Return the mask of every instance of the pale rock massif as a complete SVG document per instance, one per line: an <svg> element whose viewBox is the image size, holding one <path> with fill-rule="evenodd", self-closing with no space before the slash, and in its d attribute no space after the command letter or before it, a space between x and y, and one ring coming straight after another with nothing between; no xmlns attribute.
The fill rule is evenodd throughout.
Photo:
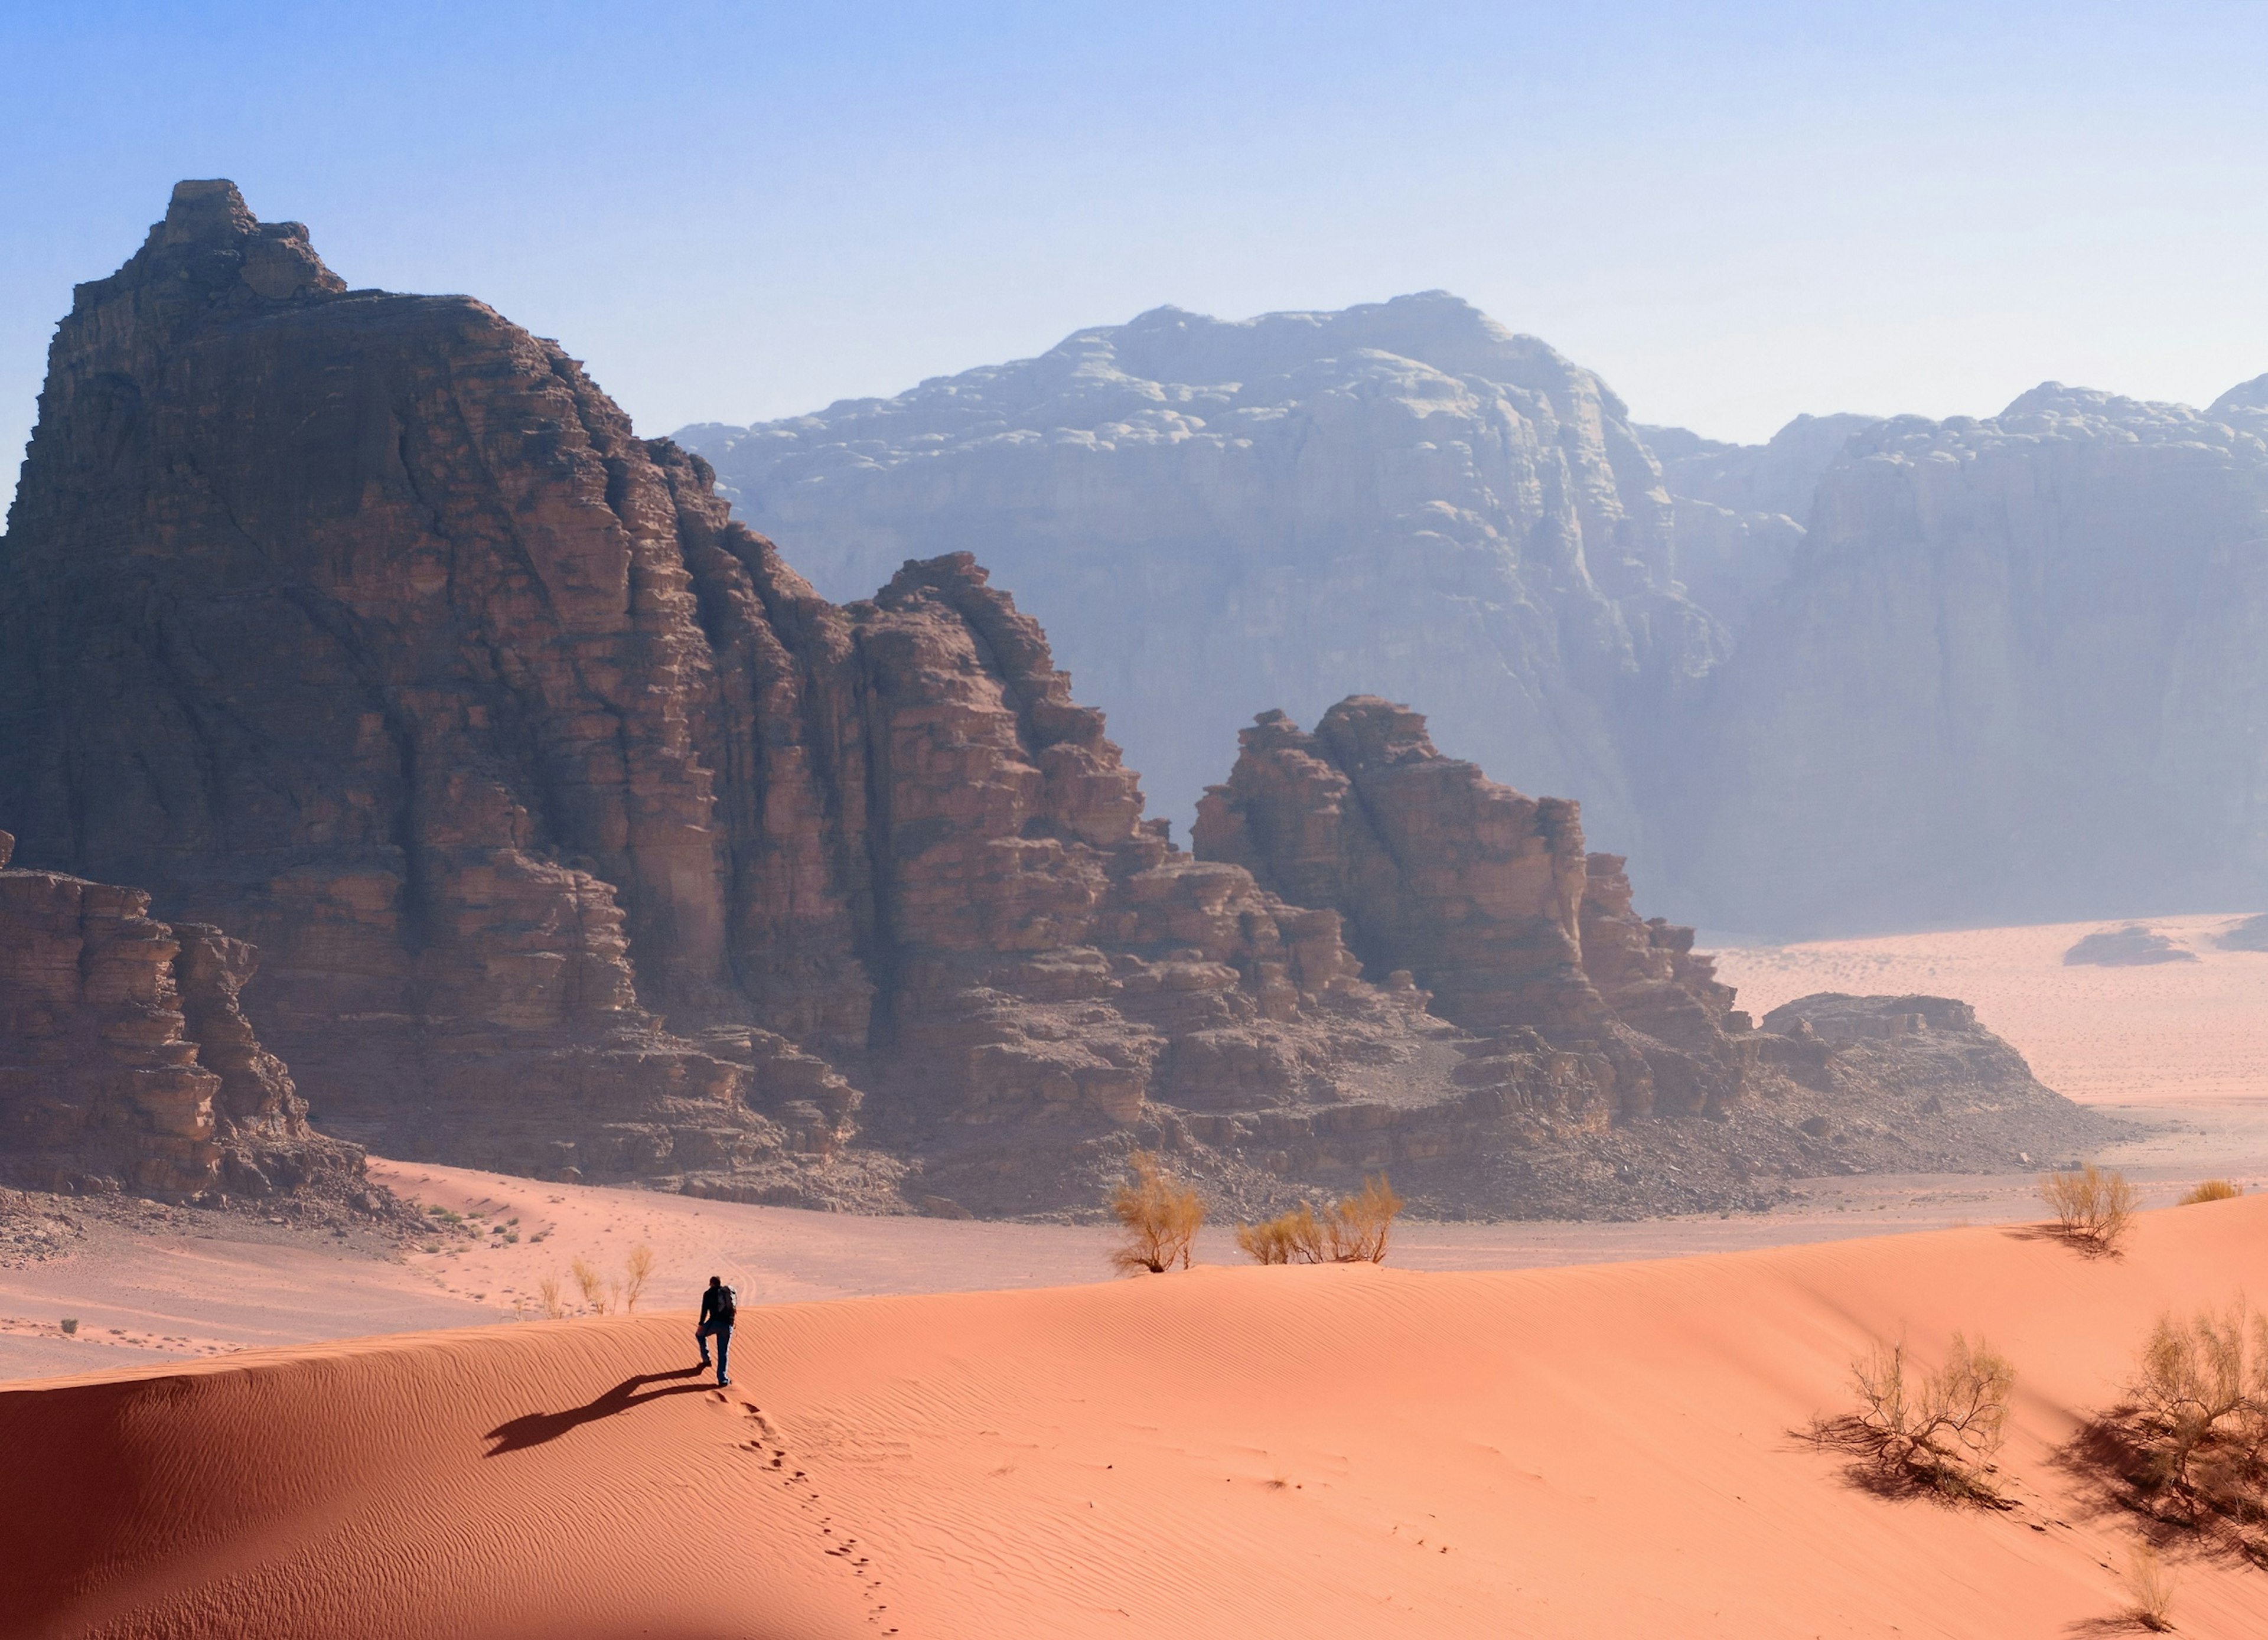
<svg viewBox="0 0 2268 1640"><path fill-rule="evenodd" d="M691 426L674 437L711 460L740 518L792 546L796 562L829 595L850 598L879 583L906 556L971 550L1041 619L1146 778L1158 808L1183 824L1241 724L1271 704L1310 719L1342 695L1366 691L1425 702L1446 742L1546 789L1580 792L1596 825L1636 846L1655 730L1685 688L1723 654L1725 631L1677 586L1671 503L1620 401L1590 372L1443 292L1327 313L1291 313L1228 323L1170 307L1072 335L1040 357L927 382L894 399L843 401L814 415L747 428Z"/></svg>
<svg viewBox="0 0 2268 1640"><path fill-rule="evenodd" d="M1802 416L1753 447L1636 423L1597 377L1450 297L1434 293L1329 313L1280 313L1229 324L1168 308L1077 334L1044 355L770 423L685 429L746 518L793 543L798 563L841 595L876 584L902 556L951 545L976 551L1039 615L1171 815L1186 815L1233 727L1270 705L1312 722L1340 695L1369 691L1426 705L1442 744L1536 788L1580 796L1598 840L1630 857L1663 905L1713 928L1780 937L2004 921L2067 921L2259 903L2268 869L2268 386L2249 382L2202 411L2046 384L1987 420Z"/></svg>
<svg viewBox="0 0 2268 1640"><path fill-rule="evenodd" d="M2017 1067L1992 1095L1902 1114L1900 1090L1817 1036L1749 1032L1683 930L1637 920L1617 858L1587 853L1574 804L1526 798L1435 753L1416 716L1373 699L1336 708L1311 744L1277 719L1256 729L1196 858L1173 847L1093 709L1075 702L1040 629L966 553L905 563L871 599L829 603L729 513L703 460L641 438L571 359L471 299L347 290L291 224L258 224L230 184L184 183L143 249L114 276L83 287L62 327L0 563L0 809L29 864L138 885L161 917L216 924L265 953L243 1004L330 1130L404 1156L828 1206L1023 1212L1086 1205L1134 1143L1165 1147L1228 1204L1263 1204L1382 1165L1437 1210L1626 1210L1754 1199L1787 1173L1829 1166L1972 1165L2093 1130ZM1513 561L1554 565L1521 617L1596 686L1581 713L1685 676L1718 636L1661 579L1663 504L1626 489L1652 472L1596 384L1535 348L1424 302L1364 322L1465 332L1474 364L1534 379L1491 388L1358 348L1374 396L1341 408L1396 425L1432 402L1476 447L1423 457L1460 472L1484 458L1518 505L1431 540L1498 590ZM1530 676L1540 706L1564 699L1554 671Z"/></svg>
<svg viewBox="0 0 2268 1640"><path fill-rule="evenodd" d="M1675 778L1684 826L1660 830L1664 869L1715 926L1787 931L2088 918L2258 904L2268 884L2268 391L2253 383L2202 411L2047 384L1988 420L1899 418L1858 430L1822 474L1801 549L1697 699Z"/></svg>
<svg viewBox="0 0 2268 1640"><path fill-rule="evenodd" d="M48 871L9 869L13 838L0 831L0 1179L37 1190L120 1190L172 1198L261 1197L304 1188L336 1196L362 1192L363 1155L355 1147L314 1134L288 1070L259 1041L239 1007L239 995L257 966L251 948L208 925L169 925L149 917L147 894Z"/></svg>

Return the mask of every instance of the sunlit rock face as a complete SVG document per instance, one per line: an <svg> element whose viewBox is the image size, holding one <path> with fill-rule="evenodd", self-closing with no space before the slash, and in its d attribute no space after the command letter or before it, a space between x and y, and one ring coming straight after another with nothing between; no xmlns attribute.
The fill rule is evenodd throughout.
<svg viewBox="0 0 2268 1640"><path fill-rule="evenodd" d="M149 896L139 890L9 866L14 838L0 830L0 1180L45 1190L110 1192L210 1201L232 1195L262 1197L308 1185L336 1197L362 1188L362 1152L311 1130L306 1108L283 1063L258 1040L238 1002L258 962L251 947L207 925L170 926L148 916Z"/></svg>
<svg viewBox="0 0 2268 1640"><path fill-rule="evenodd" d="M783 542L791 560L824 591L845 598L880 583L904 557L955 548L974 551L1045 625L1085 698L1103 708L1160 810L1182 825L1241 725L1271 706L1313 722L1331 702L1359 691L1425 702L1441 743L1537 789L1580 793L1594 831L1636 849L1655 730L1683 691L1722 654L1725 632L1677 587L1672 504L1616 397L1590 372L1443 292L1327 313L1280 313L1231 324L1168 307L1071 336L1041 357L931 381L895 399L846 401L814 415L744 429L703 425L676 436L712 461L740 517Z"/></svg>

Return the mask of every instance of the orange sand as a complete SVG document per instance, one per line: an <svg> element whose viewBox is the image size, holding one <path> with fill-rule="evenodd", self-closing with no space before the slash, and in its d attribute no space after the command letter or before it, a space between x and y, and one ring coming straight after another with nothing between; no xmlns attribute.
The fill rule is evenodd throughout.
<svg viewBox="0 0 2268 1640"><path fill-rule="evenodd" d="M2064 967L2062 955L2088 933L2125 926L2117 922L2012 927L1718 952L1719 974L1740 990L1739 1004L1760 1018L1771 1009L1809 992L1923 993L1962 998L1977 1006L1982 1020L2020 1048L2042 1082L2087 1104L2199 1103L2268 1098L2268 953L2222 951L2212 938L2240 919L2229 915L2150 919L2146 924L2195 953L2198 961L2132 967Z"/></svg>
<svg viewBox="0 0 2268 1640"><path fill-rule="evenodd" d="M2221 1299L2258 1275L2268 1247L2268 1199L2146 1214L2124 1258L2094 1261L2016 1230L1970 1229L1660 1262L1483 1274L1227 1268L1079 1288L832 1301L745 1311L729 1394L688 1375L687 1316L547 1322L247 1354L174 1368L0 1388L1 1634L145 1636L2053 1636L2124 1632L2115 1563L2130 1536L2126 1517L2091 1513L2051 1458L2080 1408L2108 1401L2159 1307ZM1992 1514L1874 1497L1790 1430L1844 1403L1845 1364L1870 1334L1908 1333L1926 1355L1955 1327L1985 1329L2022 1375L2005 1470L2018 1508ZM2183 1562L2176 1620L2193 1636L2268 1633L2268 1576L2221 1563Z"/></svg>

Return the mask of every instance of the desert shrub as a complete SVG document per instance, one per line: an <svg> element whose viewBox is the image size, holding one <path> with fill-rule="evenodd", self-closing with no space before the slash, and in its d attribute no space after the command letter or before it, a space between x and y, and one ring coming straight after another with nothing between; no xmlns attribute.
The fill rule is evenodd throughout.
<svg viewBox="0 0 2268 1640"><path fill-rule="evenodd" d="M2174 1628L2170 1616L2176 1589L2176 1579L2154 1546L2146 1541L2137 1543L2130 1551L2123 1578L2132 1603L2130 1613L2134 1621L2151 1632L2167 1632Z"/></svg>
<svg viewBox="0 0 2268 1640"><path fill-rule="evenodd" d="M2134 1480L2145 1495L2176 1501L2194 1521L2213 1513L2247 1522L2268 1517L2268 1318L2253 1313L2241 1297L2225 1312L2201 1311L2185 1322L2169 1314L2160 1319L2142 1350L2131 1393L2130 1430L2136 1459Z"/></svg>
<svg viewBox="0 0 2268 1640"><path fill-rule="evenodd" d="M2112 1251L2130 1226L2137 1204L2137 1192L2121 1172L2102 1170L2090 1162L2080 1169L2043 1174L2039 1183L2039 1195L2056 1217L2058 1230L2066 1237L2100 1252Z"/></svg>
<svg viewBox="0 0 2268 1640"><path fill-rule="evenodd" d="M1332 1244L1334 1257L1344 1261L1365 1261L1380 1264L1385 1258L1393 1222L1405 1203L1392 1189L1384 1173L1366 1180L1364 1190L1358 1195L1344 1198L1326 1217L1326 1232Z"/></svg>
<svg viewBox="0 0 2268 1640"><path fill-rule="evenodd" d="M1239 1225L1234 1235L1238 1247L1256 1262L1270 1265L1322 1262L1322 1232L1310 1205L1303 1203L1297 1209L1270 1220Z"/></svg>
<svg viewBox="0 0 2268 1640"><path fill-rule="evenodd" d="M556 1276L546 1276L539 1284L540 1298L547 1319L558 1320L563 1313L561 1295L561 1284Z"/></svg>
<svg viewBox="0 0 2268 1640"><path fill-rule="evenodd" d="M1327 1207L1319 1216L1307 1202L1274 1219L1239 1226L1236 1234L1238 1247L1258 1263L1268 1264L1383 1261L1393 1222L1404 1204L1383 1173L1366 1180L1363 1191Z"/></svg>
<svg viewBox="0 0 2268 1640"><path fill-rule="evenodd" d="M605 1280L593 1266L579 1256L571 1261L571 1270L586 1305L593 1313L602 1315L608 1313L607 1289Z"/></svg>
<svg viewBox="0 0 2268 1640"><path fill-rule="evenodd" d="M1129 1158L1132 1176L1114 1193L1110 1206L1123 1232L1123 1244L1110 1254L1113 1265L1122 1271L1162 1273L1174 1266L1188 1269L1194 1239L1205 1217L1205 1208L1195 1190L1162 1168L1155 1154L1137 1151Z"/></svg>
<svg viewBox="0 0 2268 1640"><path fill-rule="evenodd" d="M2216 1179L2202 1181L2179 1199L2177 1205L2189 1205L2236 1198L2243 1194L2242 1188L2227 1180Z"/></svg>
<svg viewBox="0 0 2268 1640"><path fill-rule="evenodd" d="M1956 1332L1943 1361L1934 1372L1923 1371L1911 1359L1905 1342L1875 1343L1851 1366L1860 1404L1858 1412L1814 1426L1818 1438L1855 1448L1869 1457L1881 1480L1919 1483L1949 1497L1994 1503L1999 1495L1988 1478L2003 1438L2016 1375L2011 1364L1981 1337L1973 1343Z"/></svg>
<svg viewBox="0 0 2268 1640"><path fill-rule="evenodd" d="M622 1285L623 1307L626 1313L631 1312L648 1284L656 1262L652 1250L644 1244L638 1244L632 1248L626 1260L624 1282Z"/></svg>
<svg viewBox="0 0 2268 1640"><path fill-rule="evenodd" d="M63 1318L60 1322L61 1329L65 1335L76 1335L79 1323L77 1318Z"/></svg>

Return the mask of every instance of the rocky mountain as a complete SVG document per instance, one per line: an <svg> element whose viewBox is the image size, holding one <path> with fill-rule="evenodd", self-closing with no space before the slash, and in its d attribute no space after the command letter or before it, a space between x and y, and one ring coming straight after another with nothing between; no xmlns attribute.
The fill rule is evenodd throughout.
<svg viewBox="0 0 2268 1640"><path fill-rule="evenodd" d="M1660 729L1683 690L1722 655L1725 632L1679 588L1671 503L1620 401L1590 372L1443 292L1329 313L1278 313L1233 324L1168 307L1075 335L1039 357L928 382L894 399L843 401L817 414L747 428L691 426L674 437L712 462L740 518L791 546L792 561L830 596L856 597L909 555L972 551L1040 618L1146 777L1162 813L1186 817L1251 712L1277 704L1309 718L1351 692L1424 701L1447 744L1544 789L1580 792L1595 827L1635 848Z"/></svg>
<svg viewBox="0 0 2268 1640"><path fill-rule="evenodd" d="M788 542L796 563L843 594L875 583L908 551L965 547L1015 585L1172 813L1184 813L1246 713L1280 705L1307 721L1350 692L1424 702L1444 743L1534 788L1579 794L1598 836L1628 856L1677 913L1727 930L1784 936L1995 920L2066 920L2256 903L2268 889L2267 648L2266 377L2199 411L2046 385L1989 420L1800 416L1760 446L1635 423L1596 377L1440 292L1359 308L1225 323L1168 308L1074 335L1045 355L768 424L686 428L744 518Z"/></svg>
<svg viewBox="0 0 2268 1640"><path fill-rule="evenodd" d="M2259 384L2235 391L2205 411L2047 384L1988 420L1899 418L1858 430L1821 474L1806 535L1784 581L1758 605L1731 657L1697 693L1676 776L1681 826L1660 828L1664 873L1692 896L1682 901L1719 927L1797 931L1954 923L2066 920L2259 903L2268 886L2268 432Z"/></svg>
<svg viewBox="0 0 2268 1640"><path fill-rule="evenodd" d="M1174 848L1093 708L1076 702L1042 631L966 553L905 562L871 598L829 602L730 514L705 462L666 440L643 440L572 359L470 298L353 290L323 266L298 224L259 224L228 183L183 183L143 248L113 277L82 286L55 340L38 427L0 552L0 806L31 866L141 885L159 917L216 925L266 953L241 1000L328 1130L403 1155L768 1200L888 1210L1042 1211L1086 1204L1135 1143L1169 1149L1227 1205L1264 1205L1382 1165L1436 1211L1609 1210L1767 1196L1785 1173L1828 1165L2001 1161L2012 1132L2048 1151L2092 1121L2013 1071L1994 1099L1897 1117L1895 1077L1859 1076L1822 1039L1749 1031L1682 930L1637 920L1617 858L1587 854L1575 804L1527 798L1436 753L1416 716L1376 700L1344 702L1309 742L1278 718L1256 728L1195 857ZM1555 632L1589 632L1638 689L1666 629L1715 640L1653 577L1658 538L1619 511L1606 401L1572 378L1557 443L1488 411L1543 484L1529 537L1564 547ZM1618 603L1586 577L1590 542L1612 540L1634 590Z"/></svg>
<svg viewBox="0 0 2268 1640"><path fill-rule="evenodd" d="M0 831L0 1179L44 1191L129 1190L137 1195L212 1201L304 1190L342 1200L366 1193L360 1150L313 1133L288 1070L257 1040L238 1002L257 964L250 947L207 925L171 926L149 917L147 894L50 872L9 868L14 839Z"/></svg>

